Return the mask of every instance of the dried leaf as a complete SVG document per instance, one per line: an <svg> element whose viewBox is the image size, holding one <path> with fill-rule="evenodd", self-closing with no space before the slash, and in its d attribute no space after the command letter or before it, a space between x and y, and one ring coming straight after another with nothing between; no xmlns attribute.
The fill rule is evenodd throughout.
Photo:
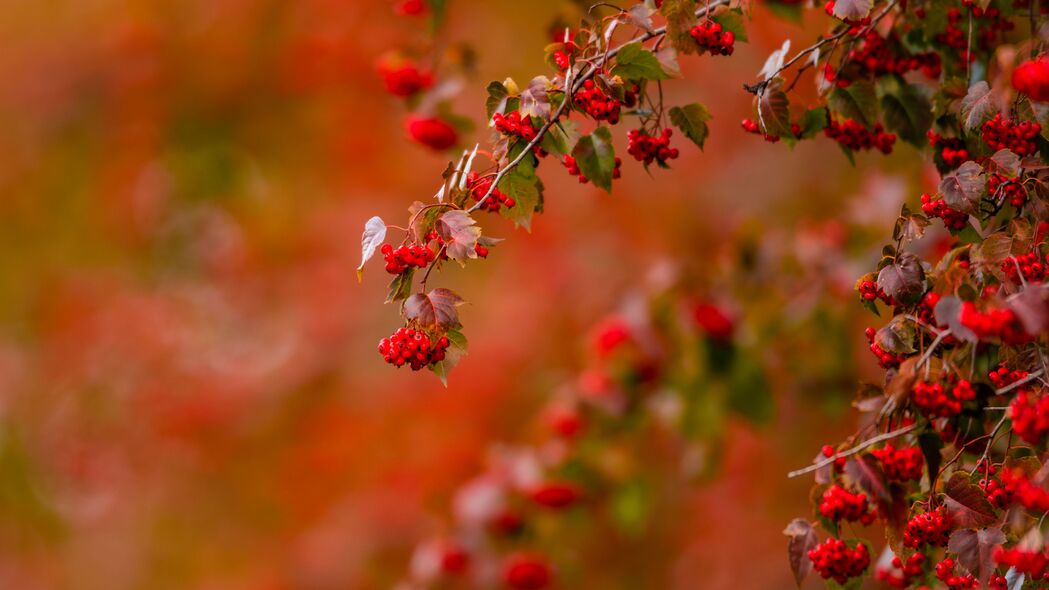
<svg viewBox="0 0 1049 590"><path fill-rule="evenodd" d="M790 539L788 543L788 555L791 567L796 583L800 586L803 580L808 576L812 569L812 563L808 556L808 552L818 544L818 538L812 524L807 519L796 518L785 528L784 532Z"/></svg>
<svg viewBox="0 0 1049 590"><path fill-rule="evenodd" d="M460 326L457 307L466 302L452 291L442 288L433 289L429 294L415 293L404 302L403 312L406 319L414 321L423 327L456 328Z"/></svg>

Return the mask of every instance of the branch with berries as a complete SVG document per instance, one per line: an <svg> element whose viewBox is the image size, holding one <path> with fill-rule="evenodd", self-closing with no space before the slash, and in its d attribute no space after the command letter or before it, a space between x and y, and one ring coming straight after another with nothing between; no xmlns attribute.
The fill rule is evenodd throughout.
<svg viewBox="0 0 1049 590"><path fill-rule="evenodd" d="M664 168L680 154L671 144L673 125L700 148L708 135L709 111L699 103L664 109L661 83L679 76L678 54L731 55L736 39L745 40L741 9L727 0L715 0L700 6L693 0L675 0L654 4L640 4L583 25L576 32L566 31L558 42L546 47L547 61L556 72L552 77L538 76L522 87L510 79L489 84L486 116L497 137L487 151L476 147L449 164L432 203L415 202L409 209L405 227L388 226L377 216L367 222L362 239L362 259L358 274L377 252L383 256L386 271L394 276L386 302L399 303L406 325L378 346L384 360L392 365L431 370L443 380L467 349L457 310L464 300L447 288L428 290L430 276L449 260L461 264L487 258L500 239L485 235L475 213L497 213L528 229L534 214L543 210L543 184L535 171L550 155L560 158L569 173L608 191L621 173L622 160L615 155L610 129L628 115L637 116L641 125L628 133L628 153L646 168L653 165ZM572 117L575 113L590 121L593 128L586 134ZM398 243L386 243L390 229L404 234Z"/></svg>

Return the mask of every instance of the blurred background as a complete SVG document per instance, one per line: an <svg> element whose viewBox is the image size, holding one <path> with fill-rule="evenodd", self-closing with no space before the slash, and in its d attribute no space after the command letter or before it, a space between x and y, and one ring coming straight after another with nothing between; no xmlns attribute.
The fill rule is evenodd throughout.
<svg viewBox="0 0 1049 590"><path fill-rule="evenodd" d="M761 420L718 417L717 465L700 476L680 476L678 450L626 451L628 470L644 472L660 499L630 528L605 528L570 519L577 532L543 548L562 567L557 588L785 588L793 585L781 530L793 516L808 514L809 483L784 476L856 426L848 405L858 380L878 374L861 331L876 321L859 306L852 283L873 265L903 201L914 202L932 177L911 148L900 145L892 157L862 156L853 168L829 140L808 141L792 151L740 131L739 120L751 115L750 96L741 90L785 37L801 44L825 24L814 14L806 26L775 20L758 5L749 40L730 58L684 58L685 79L666 85L668 104L703 101L715 115L705 153L684 144L672 170L646 172L629 160L612 195L579 184L554 162L543 169L547 207L530 234L492 216L485 232L507 238L483 264L447 269L430 284L454 287L472 303L461 311L472 349L445 387L432 374L396 370L382 362L374 346L400 324L396 308L382 305L388 279L377 262L356 282L361 227L372 214L397 224L412 201L431 197L449 157L410 143L403 129L404 105L386 93L375 63L391 49L433 42L441 51L466 41L477 53L472 73L454 100L455 112L477 123L463 144L486 138L483 90L488 81L547 72L542 53L554 24L579 17L579 6L558 0L449 2L445 26L430 40L427 21L395 15L395 2L352 0L9 0L0 5L0 521L0 589L388 589L407 577L416 545L449 530L454 490L483 469L495 442L524 443L540 437L536 416L558 385L586 365L590 328L618 310L657 270L673 268L698 298L716 301L737 321L736 345L753 360L760 377L750 382Z"/></svg>

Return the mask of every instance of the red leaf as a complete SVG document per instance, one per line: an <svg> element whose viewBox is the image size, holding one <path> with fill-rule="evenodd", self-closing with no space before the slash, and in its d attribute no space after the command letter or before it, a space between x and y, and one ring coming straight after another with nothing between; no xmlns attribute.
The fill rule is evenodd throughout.
<svg viewBox="0 0 1049 590"><path fill-rule="evenodd" d="M956 531L951 535L948 547L950 551L957 554L959 563L979 579L982 586L986 583L995 566L993 555L994 549L1004 543L1006 538L1000 528L985 528L979 530L965 529Z"/></svg>
<svg viewBox="0 0 1049 590"><path fill-rule="evenodd" d="M997 519L994 509L982 491L970 481L969 477L966 473L955 472L945 485L944 492L946 496L945 503L955 525L965 528L976 528L989 526L994 523Z"/></svg>
<svg viewBox="0 0 1049 590"><path fill-rule="evenodd" d="M796 518L782 532L790 538L788 545L788 554L790 563L796 582L799 586L812 570L812 563L808 556L808 552L818 544L818 538L810 522L802 518Z"/></svg>
<svg viewBox="0 0 1049 590"><path fill-rule="evenodd" d="M849 460L845 466L845 477L862 490L868 493L874 499L880 503L891 504L893 500L892 495L884 474L876 462L865 456L858 456Z"/></svg>
<svg viewBox="0 0 1049 590"><path fill-rule="evenodd" d="M476 221L463 210L452 210L441 215L437 223L437 231L446 244L446 252L449 258L461 262L467 259L477 257L475 247L481 235L481 230L476 225Z"/></svg>
<svg viewBox="0 0 1049 590"><path fill-rule="evenodd" d="M406 318L417 322L423 326L434 326L446 328L455 328L460 326L457 307L465 301L449 289L439 288L432 290L429 294L415 293L404 302L403 311Z"/></svg>

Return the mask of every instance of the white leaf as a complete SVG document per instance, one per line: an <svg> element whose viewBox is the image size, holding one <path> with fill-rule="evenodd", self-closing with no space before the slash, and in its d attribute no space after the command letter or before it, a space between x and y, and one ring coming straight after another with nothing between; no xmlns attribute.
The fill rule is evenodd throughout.
<svg viewBox="0 0 1049 590"><path fill-rule="evenodd" d="M758 75L762 80L767 80L775 76L783 66L788 52L790 48L790 39L784 41L781 49L777 50L770 54Z"/></svg>
<svg viewBox="0 0 1049 590"><path fill-rule="evenodd" d="M360 280L363 274L363 268L365 264L374 254L376 250L385 240L387 229L386 225L380 217L374 216L366 222L362 238L362 257L360 265L357 269L358 280Z"/></svg>

